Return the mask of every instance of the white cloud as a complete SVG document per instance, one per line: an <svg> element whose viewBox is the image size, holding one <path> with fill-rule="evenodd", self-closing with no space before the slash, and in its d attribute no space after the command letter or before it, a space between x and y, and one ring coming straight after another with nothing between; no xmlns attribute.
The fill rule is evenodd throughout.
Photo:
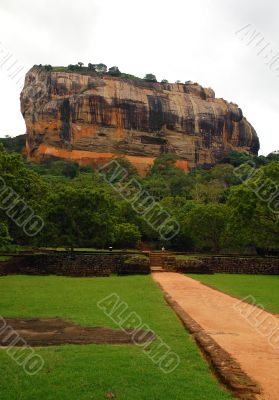
<svg viewBox="0 0 279 400"><path fill-rule="evenodd" d="M266 154L275 149L279 149L279 137L276 132L277 112L279 105L278 93L279 80L264 64L264 60L256 55L256 50L252 47L247 47L234 32L242 27L250 23L265 36L266 40L272 42L272 47L279 52L278 27L278 15L279 5L272 0L226 0L188 0L157 1L143 0L137 3L130 0L81 0L77 2L62 0L24 0L1 0L0 11L0 41L6 45L25 67L25 72L34 64L67 65L78 61L89 62L103 62L110 66L118 65L122 71L141 76L149 72L155 73L159 79L165 78L171 81L189 79L213 88L217 96L238 103L247 118L257 130L261 143L261 153ZM19 90L3 71L0 75L0 107L1 113L0 136L7 134L16 135L24 132L24 123L19 110Z"/></svg>

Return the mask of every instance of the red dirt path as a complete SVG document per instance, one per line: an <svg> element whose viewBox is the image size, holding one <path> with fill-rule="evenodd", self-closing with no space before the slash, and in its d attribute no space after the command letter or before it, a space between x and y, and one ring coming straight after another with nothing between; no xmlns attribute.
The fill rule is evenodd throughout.
<svg viewBox="0 0 279 400"><path fill-rule="evenodd" d="M256 398L263 400L279 400L279 350L275 348L268 342L268 338L259 333L254 326L251 326L248 322L235 307L239 301L232 297L216 290L210 288L197 281L177 273L167 272L165 273L153 273L154 280L159 283L163 290L171 296L187 314L198 323L206 332L216 342L236 360L244 372L259 384L262 388L263 393ZM279 326L279 316L275 316L267 312L241 302L244 308L252 310L254 316L260 312L260 320L272 317L278 319L278 328Z"/></svg>

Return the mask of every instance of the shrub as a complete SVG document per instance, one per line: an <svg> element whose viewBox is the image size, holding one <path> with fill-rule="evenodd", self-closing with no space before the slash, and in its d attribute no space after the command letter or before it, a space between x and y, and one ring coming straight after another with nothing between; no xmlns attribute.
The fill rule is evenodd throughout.
<svg viewBox="0 0 279 400"><path fill-rule="evenodd" d="M141 274L149 274L150 272L150 262L148 258L144 256L136 255L135 255L126 259L122 265L118 267L117 274L120 275Z"/></svg>

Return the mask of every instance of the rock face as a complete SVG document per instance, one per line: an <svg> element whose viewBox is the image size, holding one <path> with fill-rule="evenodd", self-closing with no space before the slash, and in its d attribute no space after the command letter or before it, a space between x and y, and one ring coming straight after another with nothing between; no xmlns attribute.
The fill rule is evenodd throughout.
<svg viewBox="0 0 279 400"><path fill-rule="evenodd" d="M156 157L164 153L175 153L179 159L178 165L182 168L186 169L201 165L217 163L229 150L246 151L256 155L260 146L256 132L247 120L243 117L241 109L235 104L216 98L213 90L204 88L197 84L173 84L136 81L104 75L102 78L93 72L85 73L50 71L34 66L26 75L25 84L21 94L21 111L26 123L27 133L26 151L30 159L40 161L42 158L52 156L75 160L82 164L98 165L114 157L125 156L143 173Z"/></svg>

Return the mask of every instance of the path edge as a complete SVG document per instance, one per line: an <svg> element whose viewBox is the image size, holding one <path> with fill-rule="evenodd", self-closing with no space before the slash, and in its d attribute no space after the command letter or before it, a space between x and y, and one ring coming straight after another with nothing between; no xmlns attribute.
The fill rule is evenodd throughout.
<svg viewBox="0 0 279 400"><path fill-rule="evenodd" d="M252 307L256 308L260 311L263 311L273 316L274 317L279 319L279 313L274 312L265 308L260 307L258 304L253 304L244 298L242 298L230 293L216 287L207 283L201 281L195 278L191 278L191 276L187 275L185 276L192 279L193 279L200 283L202 285L223 294L233 298L237 300L237 301L241 301Z"/></svg>
<svg viewBox="0 0 279 400"><path fill-rule="evenodd" d="M242 400L257 400L262 393L261 386L247 375L241 368L238 362L216 342L211 337L164 289L161 284L157 282L164 295L164 298L167 304L171 307L186 329L192 336L206 358L213 372L225 387L231 391L236 397Z"/></svg>

